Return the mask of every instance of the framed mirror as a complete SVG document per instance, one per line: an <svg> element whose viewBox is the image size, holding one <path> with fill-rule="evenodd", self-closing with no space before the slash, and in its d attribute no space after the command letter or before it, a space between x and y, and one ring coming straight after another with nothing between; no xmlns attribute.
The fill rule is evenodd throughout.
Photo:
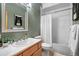
<svg viewBox="0 0 79 59"><path fill-rule="evenodd" d="M2 32L15 32L24 31L28 31L28 15L27 8L27 4L17 3L3 3L2 6Z"/></svg>

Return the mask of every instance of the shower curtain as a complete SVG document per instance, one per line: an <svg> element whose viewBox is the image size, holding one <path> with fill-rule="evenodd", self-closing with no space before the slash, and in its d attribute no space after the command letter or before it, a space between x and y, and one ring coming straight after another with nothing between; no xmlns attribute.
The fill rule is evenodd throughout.
<svg viewBox="0 0 79 59"><path fill-rule="evenodd" d="M41 34L43 42L46 43L52 44L52 15L50 13L49 15L45 15L41 16Z"/></svg>

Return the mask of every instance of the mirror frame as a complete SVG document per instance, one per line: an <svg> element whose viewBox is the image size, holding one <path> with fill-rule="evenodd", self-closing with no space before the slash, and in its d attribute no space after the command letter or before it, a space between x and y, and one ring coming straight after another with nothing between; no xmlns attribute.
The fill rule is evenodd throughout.
<svg viewBox="0 0 79 59"><path fill-rule="evenodd" d="M8 29L7 25L8 27L8 21L7 17L8 19L7 13L5 8L6 4L7 3L2 3L1 6L1 11L2 19L1 23L2 21L1 27L2 25L2 32L17 32L28 31L28 11L26 6L26 10L27 10L25 13L25 29L23 30L18 30ZM22 7L23 6L22 3L16 3L16 5L18 5ZM24 7L25 7L25 6L24 5Z"/></svg>

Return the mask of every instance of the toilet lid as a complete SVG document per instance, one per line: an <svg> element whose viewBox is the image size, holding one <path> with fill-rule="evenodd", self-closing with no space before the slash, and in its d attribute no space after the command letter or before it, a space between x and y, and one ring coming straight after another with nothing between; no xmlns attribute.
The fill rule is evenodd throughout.
<svg viewBox="0 0 79 59"><path fill-rule="evenodd" d="M47 43L42 43L42 46L45 47L52 47L52 45Z"/></svg>

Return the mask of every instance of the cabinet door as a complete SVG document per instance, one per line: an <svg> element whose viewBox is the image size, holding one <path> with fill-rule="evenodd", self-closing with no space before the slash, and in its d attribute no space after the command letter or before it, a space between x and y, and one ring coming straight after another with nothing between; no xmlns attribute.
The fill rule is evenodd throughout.
<svg viewBox="0 0 79 59"><path fill-rule="evenodd" d="M30 56L34 53L36 53L34 52L38 50L38 44L36 44L34 45L28 49L27 49L23 52L23 56Z"/></svg>
<svg viewBox="0 0 79 59"><path fill-rule="evenodd" d="M42 48L42 41L38 43L38 49Z"/></svg>
<svg viewBox="0 0 79 59"><path fill-rule="evenodd" d="M33 55L34 56L41 56L42 54L42 48L40 48L40 49L36 51Z"/></svg>

